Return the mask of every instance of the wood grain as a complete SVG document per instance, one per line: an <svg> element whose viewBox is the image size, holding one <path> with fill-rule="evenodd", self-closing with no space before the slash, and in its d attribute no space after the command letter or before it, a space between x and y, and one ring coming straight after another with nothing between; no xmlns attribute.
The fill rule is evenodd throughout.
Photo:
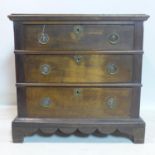
<svg viewBox="0 0 155 155"><path fill-rule="evenodd" d="M145 124L139 115L140 102L142 62L143 46L143 21L147 20L149 16L144 14L134 15L94 15L88 14L82 15L78 14L74 15L28 14L13 14L8 17L14 22L15 55L16 69L17 103L18 107L18 115L12 124L12 130L13 142L22 142L24 137L37 133L45 135L56 134L66 135L71 134L112 134L121 134L129 137L136 143L144 143ZM107 67L110 63L117 67L115 74L109 74ZM38 39L41 34L45 37L41 38L48 42L44 44ZM42 65L51 68L47 75L47 68L42 72ZM44 34L48 35L47 39Z"/></svg>
<svg viewBox="0 0 155 155"><path fill-rule="evenodd" d="M38 87L27 87L26 90L26 95L27 113L27 117L42 117L63 118L107 118L105 117L114 118L121 117L126 118L130 116L130 111L132 95L132 88L111 88L113 89L105 88L80 88L80 95L78 96L75 95L75 91L78 87L72 88L60 88L54 87L56 88ZM115 98L116 102L117 102L114 108L109 108L108 104L107 106L107 101L109 97L111 97ZM48 97L51 101L51 105L47 108L41 106L41 103L43 99Z"/></svg>
<svg viewBox="0 0 155 155"><path fill-rule="evenodd" d="M124 136L129 138L135 143L144 143L145 131L145 123L141 118L131 119L57 119L49 118L51 119L41 118L16 118L13 122L12 124L13 142L18 143L16 142L23 142L25 136L30 136L34 134L40 134L44 136L55 134L57 134L60 136L65 135L69 135L74 134L80 136L91 134L96 135L94 134L99 135L112 134L118 136Z"/></svg>
<svg viewBox="0 0 155 155"><path fill-rule="evenodd" d="M25 55L24 58L23 63L22 61L24 67L20 66L21 70L20 75L25 75L25 80L19 79L20 82L39 82L46 83L50 82L65 83L69 82L70 83L101 82L131 82L133 74L132 70L133 66L133 56L131 55L116 55L115 57L111 55L58 55ZM117 66L117 70L115 74L111 74L108 72L108 68L107 68L109 64L113 64ZM41 69L42 64L43 65L48 65L50 68L50 72L46 75L42 74ZM76 62L75 57L76 56L80 56L80 62L78 63ZM21 54L21 59L23 59L23 57Z"/></svg>
<svg viewBox="0 0 155 155"><path fill-rule="evenodd" d="M111 25L113 24L105 25L46 25L45 29L45 33L49 35L49 41L47 44L43 45L38 42L38 37L40 33L42 33L44 24L31 25L33 24L25 24L24 26L23 24L24 30L24 45L25 46L20 49L31 50L47 50L45 51L54 50L106 50L129 50L133 49L133 45L134 39L133 41L134 31L134 25ZM117 33L119 36L119 41L117 44L113 44L109 43L109 35L113 33ZM82 27L82 31L77 34L74 29L75 26L79 26Z"/></svg>

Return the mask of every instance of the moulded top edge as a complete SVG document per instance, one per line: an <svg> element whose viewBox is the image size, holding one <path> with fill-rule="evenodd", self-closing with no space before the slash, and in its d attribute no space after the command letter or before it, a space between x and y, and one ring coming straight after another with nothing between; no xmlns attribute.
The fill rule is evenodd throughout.
<svg viewBox="0 0 155 155"><path fill-rule="evenodd" d="M8 16L10 20L17 21L46 21L78 21L103 21L101 20L112 21L144 21L148 19L149 17L149 15L143 14L12 14Z"/></svg>

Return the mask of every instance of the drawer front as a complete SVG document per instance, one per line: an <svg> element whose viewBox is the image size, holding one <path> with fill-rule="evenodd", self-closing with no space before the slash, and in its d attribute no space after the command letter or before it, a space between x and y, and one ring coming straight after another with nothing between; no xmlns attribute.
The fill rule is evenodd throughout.
<svg viewBox="0 0 155 155"><path fill-rule="evenodd" d="M41 117L64 118L106 118L129 117L130 115L130 110L132 99L132 88L83 88L65 87L67 88L61 87L27 87L25 93L26 91L26 98L27 116L30 117Z"/></svg>
<svg viewBox="0 0 155 155"><path fill-rule="evenodd" d="M86 50L129 50L133 49L134 35L134 25L45 25L41 24L43 25L24 25L24 29L23 31L24 35L23 42L24 49L29 50L46 50L44 51L53 50Z"/></svg>
<svg viewBox="0 0 155 155"><path fill-rule="evenodd" d="M125 82L131 82L132 80L132 74L133 56L131 55L114 55L116 56L110 55L65 55L24 55L26 56L21 55L20 57L19 55L20 62L24 64L22 65L24 69L20 69L23 73L21 74L25 76L23 80L23 81L21 79L17 82L61 82L61 83L70 82ZM23 77L19 75L19 78Z"/></svg>

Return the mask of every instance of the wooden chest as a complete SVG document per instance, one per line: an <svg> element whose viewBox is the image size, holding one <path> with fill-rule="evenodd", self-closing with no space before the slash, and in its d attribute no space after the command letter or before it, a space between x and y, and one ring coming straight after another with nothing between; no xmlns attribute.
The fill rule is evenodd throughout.
<svg viewBox="0 0 155 155"><path fill-rule="evenodd" d="M12 128L13 142L22 142L25 136L31 135L36 133L47 134L59 133L68 134L89 134L93 133L108 134L114 133L128 136L136 143L144 143L145 123L139 116L141 81L143 46L143 21L147 20L149 16L145 15L66 15L34 14L13 14L8 17L14 22L15 53L17 97L18 115L12 123Z"/></svg>

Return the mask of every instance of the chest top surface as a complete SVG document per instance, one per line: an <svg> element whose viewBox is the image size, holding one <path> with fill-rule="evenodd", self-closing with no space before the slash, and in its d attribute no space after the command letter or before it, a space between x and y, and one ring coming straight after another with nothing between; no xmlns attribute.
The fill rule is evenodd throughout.
<svg viewBox="0 0 155 155"><path fill-rule="evenodd" d="M148 19L149 17L148 15L144 14L12 14L8 16L9 18L10 19L15 21L30 20L43 20L41 21L50 20L61 20L59 21L67 20L71 21L82 20L99 21L106 20L110 21L110 20L114 21L114 20L131 21L129 20L136 21L143 21Z"/></svg>

